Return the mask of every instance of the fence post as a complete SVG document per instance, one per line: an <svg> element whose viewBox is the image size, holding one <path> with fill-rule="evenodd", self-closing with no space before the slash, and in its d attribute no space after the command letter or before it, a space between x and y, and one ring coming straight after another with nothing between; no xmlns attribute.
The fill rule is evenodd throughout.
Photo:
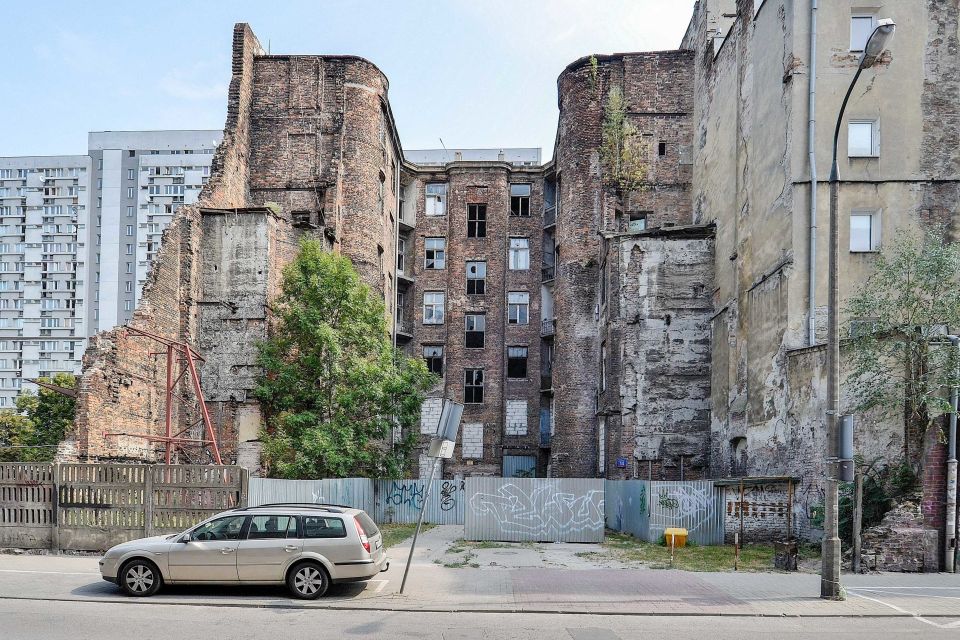
<svg viewBox="0 0 960 640"><path fill-rule="evenodd" d="M58 461L53 464L52 474L51 515L52 513L51 532L51 550L60 553L59 513L59 492L60 484L61 466Z"/></svg>
<svg viewBox="0 0 960 640"><path fill-rule="evenodd" d="M144 516L144 537L151 537L153 534L154 493L153 486L153 473L154 465L147 465L144 481L144 496L143 500Z"/></svg>
<svg viewBox="0 0 960 640"><path fill-rule="evenodd" d="M248 507L250 474L248 469L240 467L239 507Z"/></svg>

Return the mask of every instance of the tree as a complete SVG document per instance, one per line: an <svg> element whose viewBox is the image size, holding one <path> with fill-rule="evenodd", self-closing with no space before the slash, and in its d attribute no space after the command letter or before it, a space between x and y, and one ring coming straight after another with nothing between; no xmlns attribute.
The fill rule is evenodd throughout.
<svg viewBox="0 0 960 640"><path fill-rule="evenodd" d="M898 233L890 251L877 256L875 270L848 302L846 311L852 319L850 337L850 372L847 378L852 397L857 398L856 410L862 412L873 409L886 414L903 411L909 454L911 425L920 436L942 415L953 412L948 400L950 387L956 384L956 353L944 339L944 330L960 328L960 290L957 286L960 273L960 244L944 242L945 228L931 228L922 234Z"/></svg>
<svg viewBox="0 0 960 640"><path fill-rule="evenodd" d="M74 418L75 412L75 398L41 387L38 393L24 390L15 400L16 410L0 410L0 460L11 461L47 462L54 459L57 445L64 437ZM67 373L58 373L52 378L41 377L40 381L67 389L76 389L76 377Z"/></svg>
<svg viewBox="0 0 960 640"><path fill-rule="evenodd" d="M632 192L642 188L647 178L647 168L646 156L648 150L635 126L628 121L625 102L621 88L616 85L610 89L604 111L604 119L601 130L602 138L600 152L605 184L617 191L620 196L625 198Z"/></svg>
<svg viewBox="0 0 960 640"><path fill-rule="evenodd" d="M268 429L262 434L264 462L271 476L287 478L367 477L398 477L403 474L412 451L423 397L435 381L421 360L409 358L393 348L387 330L384 305L359 278L349 259L325 251L319 242L311 239L302 241L297 258L284 270L281 293L276 302L276 321L269 339L260 345L258 361L263 370L255 392L265 411ZM403 435L391 446L387 442L396 426Z"/></svg>

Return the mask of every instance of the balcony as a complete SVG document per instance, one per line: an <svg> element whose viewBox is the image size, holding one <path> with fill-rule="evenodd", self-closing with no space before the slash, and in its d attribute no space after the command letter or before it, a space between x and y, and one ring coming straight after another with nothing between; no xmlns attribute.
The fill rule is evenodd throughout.
<svg viewBox="0 0 960 640"><path fill-rule="evenodd" d="M556 319L546 319L541 321L541 325L540 334L541 337L549 337L554 336L556 329Z"/></svg>
<svg viewBox="0 0 960 640"><path fill-rule="evenodd" d="M554 280L555 276L555 264L543 264L541 272L541 280L545 283Z"/></svg>
<svg viewBox="0 0 960 640"><path fill-rule="evenodd" d="M540 448L551 448L551 413L549 409L541 409L540 416L540 426L539 431L540 439L539 444Z"/></svg>
<svg viewBox="0 0 960 640"><path fill-rule="evenodd" d="M541 379L540 386L541 392L548 393L552 393L552 370L544 372L541 372L540 381Z"/></svg>
<svg viewBox="0 0 960 640"><path fill-rule="evenodd" d="M396 332L398 341L407 341L412 339L412 326L407 320L398 320L396 324Z"/></svg>
<svg viewBox="0 0 960 640"><path fill-rule="evenodd" d="M546 208L545 208L543 216L543 224L544 228L548 228L556 225L556 206L551 206Z"/></svg>

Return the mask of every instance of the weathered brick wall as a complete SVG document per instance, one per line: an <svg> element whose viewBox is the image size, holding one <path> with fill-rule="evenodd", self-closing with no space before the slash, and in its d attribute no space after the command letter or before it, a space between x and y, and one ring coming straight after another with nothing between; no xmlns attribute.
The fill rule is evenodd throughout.
<svg viewBox="0 0 960 640"><path fill-rule="evenodd" d="M788 517L790 501L787 484L777 483L744 486L742 500L738 486L734 485L727 486L725 492L725 541L732 544L735 540L734 534L741 532L741 515L742 517L742 531L741 544L773 541L787 538L788 524L794 534L796 530L794 521L788 523Z"/></svg>
<svg viewBox="0 0 960 640"><path fill-rule="evenodd" d="M455 162L437 170L407 166L408 193L416 194L408 205L416 215L415 229L406 235L405 273L413 275L414 283L405 289L407 315L413 328L409 352L419 358L425 345L444 345L444 378L432 396L464 401L464 369L482 367L484 374L484 403L465 405L463 425L472 425L472 439L482 435L482 446L459 444L452 460L444 462L443 473L448 477L456 475L501 475L503 455L540 455L538 436L539 413L540 330L540 286L542 255L543 178L540 169L530 170L498 162ZM423 325L423 298L427 291L443 291L446 295L445 321L442 325ZM448 184L446 214L442 216L425 216L425 184L438 181ZM507 296L510 290L529 293L529 324L523 325L507 324ZM527 379L515 380L506 377L507 351L508 346L524 346L528 348ZM531 184L530 217L510 216L510 186L511 182ZM465 347L465 314L485 313L485 340L483 349ZM427 238L446 238L446 267L442 270L424 269L425 242ZM466 261L486 260L485 294L479 295L466 294ZM486 237L467 238L467 205L481 203L487 206ZM529 269L511 271L508 267L509 238L528 238ZM507 428L507 403L526 401L526 432Z"/></svg>
<svg viewBox="0 0 960 640"><path fill-rule="evenodd" d="M685 51L598 56L596 69L586 57L570 65L558 79L560 118L555 160L559 181L557 236L559 252L555 285L556 344L554 378L556 428L551 451L551 473L558 476L594 476L598 474L599 436L596 414L601 330L598 320L601 243L597 231L614 232L624 228L630 212L646 213L648 227L690 223L689 167L680 163L680 148L690 144L692 53ZM614 85L622 88L630 121L648 142L648 188L622 201L603 185L601 156L602 124L608 93ZM661 141L666 155L659 155Z"/></svg>

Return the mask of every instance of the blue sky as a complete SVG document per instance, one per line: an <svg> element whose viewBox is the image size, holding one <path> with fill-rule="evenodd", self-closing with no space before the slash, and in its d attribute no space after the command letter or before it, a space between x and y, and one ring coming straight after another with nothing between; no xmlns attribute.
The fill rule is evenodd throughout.
<svg viewBox="0 0 960 640"><path fill-rule="evenodd" d="M405 148L419 148L452 147L541 146L550 157L556 124L556 77L568 63L587 54L677 48L689 20L695 0L368 0L148 2L13 2L4 6L4 35L0 49L0 156L85 153L88 130L221 129L225 118L232 24L247 21L272 53L349 54L364 56L379 66L390 79L390 99Z"/></svg>

